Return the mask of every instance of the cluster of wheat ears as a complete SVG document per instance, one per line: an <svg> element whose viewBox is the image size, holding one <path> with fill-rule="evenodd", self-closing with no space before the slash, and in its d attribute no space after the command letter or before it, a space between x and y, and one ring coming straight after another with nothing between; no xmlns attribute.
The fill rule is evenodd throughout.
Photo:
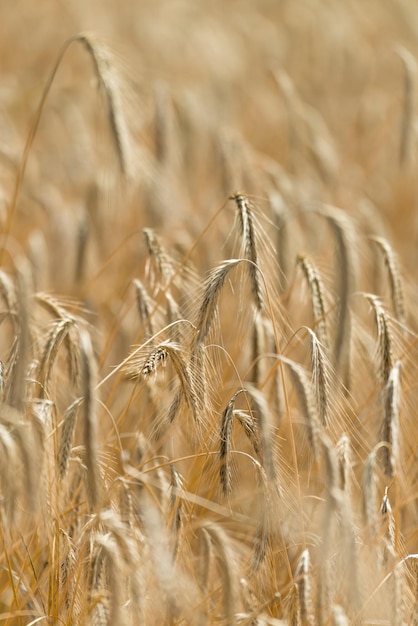
<svg viewBox="0 0 418 626"><path fill-rule="evenodd" d="M12 80L0 92L4 104L0 129L10 128L0 154L0 625L279 625L418 624L418 390L418 339L416 278L417 202L415 96L416 78L412 2L370 2L375 31L356 2L304 2L244 3L241 8L198 3L143 3L142 75L129 86L118 61L98 35L86 31L67 39L51 68L38 57L41 79L20 99ZM384 52L373 37L380 24ZM178 51L177 77L170 55ZM160 48L162 36L168 44L165 58ZM12 119L23 131L12 133Z"/></svg>

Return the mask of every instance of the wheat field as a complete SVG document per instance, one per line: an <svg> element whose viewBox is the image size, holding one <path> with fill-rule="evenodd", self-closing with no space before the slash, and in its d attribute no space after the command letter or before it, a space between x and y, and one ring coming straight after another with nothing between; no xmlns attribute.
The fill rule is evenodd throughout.
<svg viewBox="0 0 418 626"><path fill-rule="evenodd" d="M418 13L413 0L140 0L68 2L18 0L0 7L0 625L201 626L418 625L418 293L415 282L418 259Z"/></svg>

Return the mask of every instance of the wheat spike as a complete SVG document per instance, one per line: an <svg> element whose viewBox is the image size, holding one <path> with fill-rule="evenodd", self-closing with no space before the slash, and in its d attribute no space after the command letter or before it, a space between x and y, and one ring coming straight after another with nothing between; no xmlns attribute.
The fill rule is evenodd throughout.
<svg viewBox="0 0 418 626"><path fill-rule="evenodd" d="M208 534L214 551L219 560L219 574L222 581L223 607L223 617L226 622L232 624L235 620L235 614L237 609L238 593L238 581L234 569L234 557L228 535L219 524L209 522L205 522L202 526Z"/></svg>
<svg viewBox="0 0 418 626"><path fill-rule="evenodd" d="M319 457L319 435L321 431L321 425L318 416L315 404L312 397L311 389L306 372L303 367L292 360L282 356L280 358L288 367L291 373L294 386L297 394L308 432L308 438L316 461Z"/></svg>
<svg viewBox="0 0 418 626"><path fill-rule="evenodd" d="M128 178L132 178L134 161L132 144L125 116L123 110L123 105L121 95L121 87L118 83L118 76L112 64L111 55L104 45L97 39L93 33L84 32L79 34L72 39L81 42L90 54L94 64L97 76L104 93L108 109L109 121L122 173Z"/></svg>
<svg viewBox="0 0 418 626"><path fill-rule="evenodd" d="M274 452L274 444L272 430L272 415L264 394L253 386L248 384L245 389L250 398L251 408L253 414L253 418L256 422L260 439L261 449L262 463L268 478L275 485L277 478L277 473Z"/></svg>
<svg viewBox="0 0 418 626"><path fill-rule="evenodd" d="M230 271L238 265L241 261L240 259L231 259L223 262L213 271L206 282L203 298L199 311L196 325L199 330L196 340L196 347L203 343L209 332L213 324L220 292Z"/></svg>
<svg viewBox="0 0 418 626"><path fill-rule="evenodd" d="M95 389L97 381L97 367L94 356L90 336L84 329L80 333L81 371L81 375L83 386L83 400L82 407L83 429L83 441L85 448L85 462L87 469L87 480L88 494L90 507L94 510L99 504L101 497L101 484L98 455L97 409L96 393Z"/></svg>
<svg viewBox="0 0 418 626"><path fill-rule="evenodd" d="M415 57L408 50L401 46L399 46L395 49L403 64L404 70L404 82L403 107L401 129L401 136L399 152L399 162L401 167L406 167L411 160L411 138L414 134L414 129L413 125L414 117L414 109L416 93L416 81L417 65Z"/></svg>
<svg viewBox="0 0 418 626"><path fill-rule="evenodd" d="M44 398L48 396L48 392L52 368L56 359L59 348L62 343L69 332L74 320L70 318L64 318L57 321L53 326L46 341L39 365L39 371L40 397Z"/></svg>
<svg viewBox="0 0 418 626"><path fill-rule="evenodd" d="M319 341L326 350L328 347L328 337L326 321L324 298L323 294L324 290L320 276L316 267L308 257L301 255L297 256L297 263L301 268L308 284L311 295L314 320L314 329Z"/></svg>
<svg viewBox="0 0 418 626"><path fill-rule="evenodd" d="M378 502L377 489L378 485L377 474L377 458L376 451L374 449L368 456L364 465L362 485L362 507L364 520L368 528L368 534L373 537L377 531L377 512L379 507Z"/></svg>
<svg viewBox="0 0 418 626"><path fill-rule="evenodd" d="M296 568L295 577L299 593L298 592L300 607L301 624L305 626L313 626L314 622L313 602L311 584L310 559L309 551L306 548L302 553L300 557Z"/></svg>
<svg viewBox="0 0 418 626"><path fill-rule="evenodd" d="M386 313L378 297L372 294L365 294L365 296L372 306L374 312L376 324L378 332L378 349L379 359L381 366L381 377L383 385L387 384L390 372L393 365L392 343L393 343L388 320Z"/></svg>
<svg viewBox="0 0 418 626"><path fill-rule="evenodd" d="M154 231L150 228L144 228L143 232L145 240L150 257L157 269L158 275L157 284L161 282L161 286L164 287L168 285L174 275L174 270L173 263L168 254L163 247Z"/></svg>
<svg viewBox="0 0 418 626"><path fill-rule="evenodd" d="M353 253L353 229L351 223L343 211L331 206L323 208L322 213L332 228L337 245L339 278L339 311L334 352L334 357L337 370L342 376L342 380L346 389L350 390L351 368L351 347L352 325L351 313L349 305L349 300L352 293L355 280Z"/></svg>
<svg viewBox="0 0 418 626"><path fill-rule="evenodd" d="M146 289L140 280L134 279L134 284L137 298L136 299L137 304L137 308L140 320L142 324L145 328L148 335L150 336L154 335L154 329L152 319L152 314L154 310L154 304L148 294Z"/></svg>
<svg viewBox="0 0 418 626"><path fill-rule="evenodd" d="M388 554L393 554L395 547L395 521L391 505L388 494L388 487L385 488L385 493L382 499L380 511L381 513L381 522L385 544L383 559L384 563L386 563L388 558Z"/></svg>
<svg viewBox="0 0 418 626"><path fill-rule="evenodd" d="M59 474L62 479L65 476L67 472L69 464L69 459L72 447L73 440L77 416L82 400L77 398L66 410L61 431L58 455L58 464Z"/></svg>
<svg viewBox="0 0 418 626"><path fill-rule="evenodd" d="M326 356L316 334L311 329L307 328L309 334L311 339L312 370L313 378L313 385L319 417L322 424L325 427L329 426L329 378L327 368Z"/></svg>
<svg viewBox="0 0 418 626"><path fill-rule="evenodd" d="M400 457L399 452L399 417L400 395L400 372L401 364L398 360L389 373L387 384L384 390L384 418L382 432L382 441L386 442L388 446L383 448L383 465L385 474L392 479L396 475Z"/></svg>
<svg viewBox="0 0 418 626"><path fill-rule="evenodd" d="M265 308L261 282L259 276L258 257L255 226L253 212L251 205L247 198L242 194L237 193L230 198L235 201L238 210L238 214L240 223L244 249L245 258L249 259L252 263L248 265L248 269L252 291L256 304L257 309L261 311Z"/></svg>
<svg viewBox="0 0 418 626"><path fill-rule="evenodd" d="M240 389L232 397L223 411L221 419L220 440L219 456L220 460L220 480L223 492L225 496L229 496L232 488L231 483L230 455L233 417L234 417L234 407L237 396L246 390Z"/></svg>
<svg viewBox="0 0 418 626"><path fill-rule="evenodd" d="M370 239L376 243L383 257L384 262L388 272L389 281L393 308L396 318L401 325L405 324L406 318L406 314L404 296L402 282L399 269L399 263L396 255L386 238L374 236Z"/></svg>

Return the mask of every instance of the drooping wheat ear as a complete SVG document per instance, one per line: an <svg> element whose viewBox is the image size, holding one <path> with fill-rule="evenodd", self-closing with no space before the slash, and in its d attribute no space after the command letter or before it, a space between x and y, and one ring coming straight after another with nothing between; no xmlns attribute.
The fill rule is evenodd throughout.
<svg viewBox="0 0 418 626"><path fill-rule="evenodd" d="M187 405L192 412L196 422L199 422L199 402L197 396L196 383L186 356L183 349L177 344L173 342L167 341L160 344L147 360L143 368L142 373L147 376L150 372L155 370L156 364L169 358L180 383L180 400L184 399ZM173 421L176 416L171 414L170 420Z"/></svg>
<svg viewBox="0 0 418 626"><path fill-rule="evenodd" d="M183 395L180 388L175 395L174 399L172 401L168 410L167 416L167 420L166 420L168 424L172 424L176 419L182 405ZM158 437L158 431L157 434Z"/></svg>
<svg viewBox="0 0 418 626"><path fill-rule="evenodd" d="M124 175L129 178L133 175L133 167L134 163L132 143L123 109L121 94L121 87L119 78L112 64L111 56L108 50L101 42L97 40L94 33L81 33L74 37L74 40L82 43L91 56L99 83L104 93L108 110L109 122L115 145L121 170Z"/></svg>
<svg viewBox="0 0 418 626"><path fill-rule="evenodd" d="M339 481L341 490L349 496L351 489L351 477L352 469L351 446L349 436L344 432L337 443L337 455L339 470Z"/></svg>
<svg viewBox="0 0 418 626"><path fill-rule="evenodd" d="M324 463L324 477L328 492L331 509L335 511L340 503L340 491L339 484L338 463L336 453L331 441L327 435L323 433L321 437L322 455Z"/></svg>
<svg viewBox="0 0 418 626"><path fill-rule="evenodd" d="M19 471L18 467L20 463L17 445L8 428L0 423L0 480L3 496L2 507L5 512L7 520L12 527L15 520L16 509L18 502L18 497L22 486L22 482L19 478Z"/></svg>
<svg viewBox="0 0 418 626"><path fill-rule="evenodd" d="M261 360L260 358L264 351L264 325L259 312L255 309L254 322L252 332L252 353L253 373L252 377L254 385L258 387L261 381Z"/></svg>
<svg viewBox="0 0 418 626"><path fill-rule="evenodd" d="M385 386L388 381L390 372L393 366L392 342L392 338L390 330L389 323L386 312L381 303L378 297L372 294L365 294L366 298L372 306L374 312L378 335L378 351L380 366L382 384Z"/></svg>
<svg viewBox="0 0 418 626"><path fill-rule="evenodd" d="M338 291L339 299L339 311L334 352L335 363L337 370L342 376L342 381L348 391L350 387L351 369L351 343L352 327L351 314L349 306L349 300L353 291L355 276L353 254L354 246L352 225L345 213L340 209L327 205L321 212L330 225L335 237L339 261L337 265L339 277L339 287Z"/></svg>
<svg viewBox="0 0 418 626"><path fill-rule="evenodd" d="M31 343L31 326L30 311L32 310L31 301L31 295L32 291L31 287L30 270L29 266L25 259L19 259L16 261L17 273L17 318L18 322L17 345L17 351L12 373L10 377L10 384L8 401L10 405L20 410L23 409L25 398L26 376L26 372L29 360L29 355Z"/></svg>
<svg viewBox="0 0 418 626"><path fill-rule="evenodd" d="M180 383L180 387L173 400L168 411L167 422L172 423L175 419L183 401L184 400L191 411L196 422L200 422L200 417L202 404L198 396L198 382L195 374L199 373L199 380L201 376L198 369L192 366L194 362L193 358L190 360L185 352L178 343L170 341L166 341L159 344L146 358L145 362L138 357L138 350L134 351L132 357L127 360L123 369L130 378L135 379L142 377L148 378L157 371L161 364L165 365L169 359Z"/></svg>
<svg viewBox="0 0 418 626"><path fill-rule="evenodd" d="M86 330L82 329L80 333L81 373L81 378L83 386L83 400L82 407L83 429L83 442L85 449L85 463L87 470L87 490L90 508L94 510L99 505L101 493L100 483L101 485L98 455L97 410L96 404L97 404L95 387L97 382L97 368L90 336Z"/></svg>
<svg viewBox="0 0 418 626"><path fill-rule="evenodd" d="M199 330L196 340L196 347L200 346L207 336L213 324L217 308L220 292L230 271L238 265L243 260L239 259L224 260L217 268L212 271L206 283L202 302L198 314L196 325Z"/></svg>
<svg viewBox="0 0 418 626"><path fill-rule="evenodd" d="M173 464L170 464L170 472L171 476L170 487L170 503L172 514L172 527L177 537L180 530L182 522L182 499L179 494L179 493L183 488L184 479L176 469Z"/></svg>
<svg viewBox="0 0 418 626"><path fill-rule="evenodd" d="M363 517L370 537L374 537L377 531L377 512L379 507L378 500L377 454L375 448L370 453L365 461L362 484L362 503Z"/></svg>
<svg viewBox="0 0 418 626"><path fill-rule="evenodd" d="M289 257L288 248L288 229L289 213L282 197L277 191L269 195L269 199L275 224L277 227L277 249L280 277L279 275L278 285L281 292L283 292L286 286L288 273L288 261Z"/></svg>
<svg viewBox="0 0 418 626"><path fill-rule="evenodd" d="M393 308L396 318L400 324L405 324L406 318L406 314L404 296L402 282L399 269L399 263L395 253L387 240L382 237L375 236L370 239L375 242L383 256L384 263L387 269L388 273L391 295Z"/></svg>
<svg viewBox="0 0 418 626"><path fill-rule="evenodd" d="M260 436L256 420L255 420L253 415L244 411L234 409L233 415L235 419L237 419L244 431L248 439L251 444L255 454L259 457L261 455L260 440Z"/></svg>
<svg viewBox="0 0 418 626"><path fill-rule="evenodd" d="M141 232L143 232L150 257L150 259L154 264L157 270L158 275L157 278L157 284L162 284L163 287L168 285L174 274L174 269L172 261L167 253L164 249L154 231L150 228L146 228Z"/></svg>
<svg viewBox="0 0 418 626"><path fill-rule="evenodd" d="M197 564L199 585L206 595L208 588L208 582L210 577L212 557L212 547L209 533L203 525L203 527L199 526L197 530L197 535L199 542L199 556Z"/></svg>
<svg viewBox="0 0 418 626"><path fill-rule="evenodd" d="M259 275L256 230L254 220L253 209L249 201L244 195L237 193L230 198L235 201L238 210L238 214L241 230L245 258L249 259L252 263L247 265L250 279L251 288L255 301L257 309L261 311L265 309L264 299L261 281Z"/></svg>
<svg viewBox="0 0 418 626"><path fill-rule="evenodd" d="M120 561L130 567L135 567L137 564L137 554L134 543L133 536L126 532L126 527L121 518L113 509L109 508L100 511L98 518L99 518L101 527L111 534L117 545L118 550L120 554Z"/></svg>
<svg viewBox="0 0 418 626"><path fill-rule="evenodd" d="M74 320L68 317L59 320L53 324L46 341L39 365L38 379L40 386L40 398L43 399L48 396L49 386L51 376L52 368L56 359L60 346L69 332L70 328L74 322Z"/></svg>
<svg viewBox="0 0 418 626"><path fill-rule="evenodd" d="M309 442L310 443L315 460L318 460L320 451L319 436L321 432L321 424L317 412L314 400L312 396L311 387L307 374L303 367L292 360L282 356L280 358L288 367L292 377L293 382L307 429Z"/></svg>
<svg viewBox="0 0 418 626"><path fill-rule="evenodd" d="M234 415L234 407L237 396L246 391L243 389L239 389L232 397L226 406L222 414L221 421L219 454L220 464L219 473L222 490L225 496L229 496L232 489L230 459L230 455L232 431L232 423Z"/></svg>
<svg viewBox="0 0 418 626"><path fill-rule="evenodd" d="M383 447L383 466L386 476L392 479L396 475L399 462L399 419L400 397L400 374L401 364L398 360L391 370L389 375L387 384L384 390L384 417L382 431L382 441L389 445Z"/></svg>
<svg viewBox="0 0 418 626"><path fill-rule="evenodd" d="M302 626L301 616L300 595L299 591L299 587L297 583L294 583L291 588L288 597L288 622L289 626Z"/></svg>
<svg viewBox="0 0 418 626"><path fill-rule="evenodd" d="M74 575L76 562L76 554L69 535L61 528L60 533L59 550L61 563L60 564L60 575L59 588L64 597L64 605L67 610L70 608L75 585L73 581L75 577Z"/></svg>
<svg viewBox="0 0 418 626"><path fill-rule="evenodd" d="M80 368L79 345L78 324L71 324L67 332L64 337L64 341L66 345L69 371L72 384L77 388L80 381ZM54 320L66 320L70 319L77 322L77 317L69 313L61 302L49 294L42 292L37 292L34 297L37 303L39 304L53 316Z"/></svg>
<svg viewBox="0 0 418 626"><path fill-rule="evenodd" d="M386 562L388 557L388 553L392 553L395 549L395 522L388 494L388 487L385 488L385 493L382 500L380 512L381 512L381 522L383 534L386 546L384 552L384 562Z"/></svg>
<svg viewBox="0 0 418 626"><path fill-rule="evenodd" d="M136 300L138 313L141 323L145 327L147 336L152 336L154 333L154 329L152 321L152 313L155 307L153 302L142 282L138 279L134 279L133 282L135 287L136 295Z"/></svg>
<svg viewBox="0 0 418 626"><path fill-rule="evenodd" d="M133 499L132 494L129 483L123 477L119 481L120 488L119 489L119 506L121 522L129 529L132 529L133 503Z"/></svg>
<svg viewBox="0 0 418 626"><path fill-rule="evenodd" d="M78 398L69 406L65 412L61 431L58 455L58 465L59 475L61 479L65 477L68 469L70 457L78 412L82 402L82 399Z"/></svg>
<svg viewBox="0 0 418 626"><path fill-rule="evenodd" d="M268 403L263 393L249 383L246 387L246 391L250 398L251 411L256 422L260 438L262 463L269 481L274 485L277 479L277 475L274 452L274 439L272 426L273 422L272 417Z"/></svg>
<svg viewBox="0 0 418 626"><path fill-rule="evenodd" d="M99 83L103 89L108 107L110 125L116 148L121 171L129 178L133 173L133 152L126 122L122 108L121 93L114 69L111 64L109 52L105 48L91 33L80 33L67 40L61 48L41 95L40 101L36 110L33 123L27 136L22 158L20 162L9 207L4 231L6 235L6 243L9 236L30 153L37 132L48 95L62 61L67 51L74 42L81 42L90 54L93 60ZM5 246L0 251L0 263L3 257Z"/></svg>
<svg viewBox="0 0 418 626"><path fill-rule="evenodd" d="M30 424L17 413L14 417L13 436L17 443L17 447L21 470L24 476L23 487L23 494L26 499L26 505L33 514L37 510L39 489L39 475L43 459L41 455L42 450L34 449L34 433ZM15 410L8 407L3 407L2 414L2 418L6 421L8 412L12 413Z"/></svg>
<svg viewBox="0 0 418 626"><path fill-rule="evenodd" d="M321 422L324 427L329 426L329 377L327 365L327 360L322 347L316 334L309 328L307 328L311 341L311 352L312 368L313 386L318 413Z"/></svg>
<svg viewBox="0 0 418 626"><path fill-rule="evenodd" d="M261 500L259 506L256 508L258 517L256 532L253 542L253 553L251 559L250 566L252 573L256 573L267 557L269 549L272 545L273 533L277 531L277 517L278 513L276 505L278 492L277 486L269 480L263 467L254 458L252 461L257 471L257 485Z"/></svg>
<svg viewBox="0 0 418 626"><path fill-rule="evenodd" d="M165 346L166 345L160 345L150 354L140 370L139 369L139 374L146 378L156 373L158 368L166 365L169 354ZM130 363L130 371L132 371L131 377L135 377L138 376L138 372L134 368L134 363Z"/></svg>
<svg viewBox="0 0 418 626"><path fill-rule="evenodd" d="M109 609L108 623L117 626L122 626L125 622L123 618L122 604L123 598L123 588L122 583L123 577L121 569L122 558L115 541L109 534L104 535L99 535L95 537L95 541L101 552L101 558L103 559L108 582L106 589L109 600L108 611Z"/></svg>
<svg viewBox="0 0 418 626"><path fill-rule="evenodd" d="M218 569L223 597L223 601L222 614L226 624L231 624L235 623L235 615L237 611L238 597L239 597L238 578L236 574L236 565L230 539L227 534L220 525L210 522L203 522L202 526L210 537L210 542L218 561Z"/></svg>
<svg viewBox="0 0 418 626"><path fill-rule="evenodd" d="M395 51L399 55L404 67L404 81L403 104L403 108L401 124L401 132L399 154L399 162L401 167L405 167L410 163L411 157L411 147L415 144L411 143L414 136L414 114L416 91L416 82L417 64L414 56L405 48L398 46Z"/></svg>
<svg viewBox="0 0 418 626"><path fill-rule="evenodd" d="M314 323L314 330L320 342L326 350L328 347L328 338L324 300L324 288L317 268L309 258L305 256L299 255L297 258L297 264L301 267L309 288L311 294Z"/></svg>
<svg viewBox="0 0 418 626"><path fill-rule="evenodd" d="M140 612L136 614L138 620L142 611L140 599L141 594L138 571L139 567L138 558L138 546L136 542L138 539L141 543L145 540L142 534L138 529L135 535L128 533L126 525L114 510L109 508L101 511L98 516L101 526L106 533L105 537L111 539L111 545L115 546L114 554L118 559L118 569L121 578L126 580L128 585L120 588L121 593L111 591L110 598L112 603L112 595L114 592L113 599L120 607L121 606L120 598L127 587L130 593L130 602L132 602L132 610ZM109 586L113 583L111 574L108 578ZM123 607L128 605L125 601Z"/></svg>
<svg viewBox="0 0 418 626"><path fill-rule="evenodd" d="M305 549L299 558L295 573L295 578L299 593L301 623L307 626L311 626L315 623L313 605L310 564L310 557L309 550Z"/></svg>

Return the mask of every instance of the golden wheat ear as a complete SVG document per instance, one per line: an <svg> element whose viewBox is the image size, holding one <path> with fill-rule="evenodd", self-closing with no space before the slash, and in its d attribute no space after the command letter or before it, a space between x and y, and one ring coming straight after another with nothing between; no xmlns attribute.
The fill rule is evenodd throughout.
<svg viewBox="0 0 418 626"><path fill-rule="evenodd" d="M108 50L98 38L92 33L83 32L69 38L63 45L59 52L41 95L40 101L36 110L33 123L27 136L22 158L20 162L12 195L7 214L5 228L6 238L9 237L31 149L38 130L46 101L59 68L67 51L73 43L77 42L81 43L91 56L98 82L103 91L107 106L109 123L121 171L128 179L133 176L135 162L133 146L125 115L121 93L121 85L110 54ZM4 249L0 249L0 265L3 258Z"/></svg>
<svg viewBox="0 0 418 626"><path fill-rule="evenodd" d="M399 262L397 256L388 241L382 237L374 236L370 238L376 245L382 255L384 263L386 267L388 275L393 309L395 313L395 316L401 325L404 325L406 321L406 316L405 301L402 282L399 267Z"/></svg>
<svg viewBox="0 0 418 626"><path fill-rule="evenodd" d="M352 222L342 210L333 206L325 206L319 212L329 224L335 238L338 261L338 282L339 310L334 349L334 358L337 371L342 377L342 381L346 390L350 391L351 379L352 355L351 351L352 337L352 316L349 303L354 287L356 279L354 252L354 228Z"/></svg>
<svg viewBox="0 0 418 626"><path fill-rule="evenodd" d="M92 343L89 333L83 329L80 333L81 373L83 398L82 407L83 435L83 441L85 449L85 463L87 471L86 475L88 496L90 508L94 510L100 505L102 494L102 484L98 454L99 445L98 440L97 411L96 385L97 383L97 364L94 356Z"/></svg>
<svg viewBox="0 0 418 626"><path fill-rule="evenodd" d="M415 58L412 53L402 46L398 46L395 50L402 62L404 71L403 89L403 107L401 125L399 152L399 163L401 167L405 168L412 162L412 139L415 135L414 128L414 108L416 99L417 63Z"/></svg>
<svg viewBox="0 0 418 626"><path fill-rule="evenodd" d="M246 258L252 262L248 266L248 271L250 279L251 288L254 298L256 304L257 310L261 311L265 309L264 294L263 296L262 285L259 274L259 257L258 252L256 226L252 206L248 199L242 194L237 193L230 198L236 203L243 245L245 259Z"/></svg>
<svg viewBox="0 0 418 626"><path fill-rule="evenodd" d="M297 258L297 265L301 268L308 285L312 300L312 308L314 321L313 326L319 341L325 350L328 349L328 336L324 298L324 288L318 270L310 258L300 254Z"/></svg>

